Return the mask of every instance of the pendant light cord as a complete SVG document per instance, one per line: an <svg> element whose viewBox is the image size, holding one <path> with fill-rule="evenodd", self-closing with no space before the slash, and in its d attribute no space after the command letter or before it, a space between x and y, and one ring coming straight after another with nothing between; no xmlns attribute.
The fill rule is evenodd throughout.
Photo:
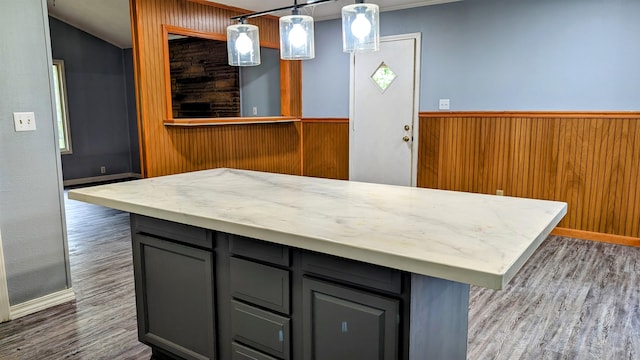
<svg viewBox="0 0 640 360"><path fill-rule="evenodd" d="M294 0L294 5L257 12L230 17L230 19L235 20L244 18L245 19L256 17L269 14L274 12L294 9L297 10L304 7L314 6L319 5L325 3L338 1L336 0L321 0L315 1L311 3L298 4L296 0Z"/></svg>

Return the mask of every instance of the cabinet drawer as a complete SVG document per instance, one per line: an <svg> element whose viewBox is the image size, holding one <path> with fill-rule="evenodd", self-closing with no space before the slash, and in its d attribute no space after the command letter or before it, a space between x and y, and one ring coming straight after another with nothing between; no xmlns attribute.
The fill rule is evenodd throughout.
<svg viewBox="0 0 640 360"><path fill-rule="evenodd" d="M231 294L234 298L240 299L284 314L289 314L290 310L289 277L289 271L233 257L230 260Z"/></svg>
<svg viewBox="0 0 640 360"><path fill-rule="evenodd" d="M245 344L268 354L274 356L287 360L290 358L290 319L233 300L231 300L232 310L231 314L232 332L232 340L241 343Z"/></svg>
<svg viewBox="0 0 640 360"><path fill-rule="evenodd" d="M142 233L151 235L208 249L213 249L213 244L211 232L206 229L145 216L133 214L130 215L132 232L137 233Z"/></svg>
<svg viewBox="0 0 640 360"><path fill-rule="evenodd" d="M333 256L312 252L306 251L302 253L302 265L305 272L321 275L341 281L348 282L358 286L362 286L389 292L393 293L400 294L402 289L401 282L401 271L389 268Z"/></svg>
<svg viewBox="0 0 640 360"><path fill-rule="evenodd" d="M239 344L234 342L232 345L232 353L231 360L277 360L276 358L272 357Z"/></svg>
<svg viewBox="0 0 640 360"><path fill-rule="evenodd" d="M289 247L283 245L271 243L264 241L242 237L237 235L229 234L230 246L231 253L249 258L258 260L277 265L286 266L290 265Z"/></svg>

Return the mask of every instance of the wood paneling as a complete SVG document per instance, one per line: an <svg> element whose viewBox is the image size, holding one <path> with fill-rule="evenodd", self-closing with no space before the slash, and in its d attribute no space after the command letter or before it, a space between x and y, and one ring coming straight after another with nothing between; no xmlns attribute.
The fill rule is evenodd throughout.
<svg viewBox="0 0 640 360"><path fill-rule="evenodd" d="M303 119L302 125L303 141L303 175L308 176L342 179L348 179L349 165L349 146L348 119Z"/></svg>
<svg viewBox="0 0 640 360"><path fill-rule="evenodd" d="M298 131L294 123L274 124L224 125L205 127L170 127L166 129L169 139L168 150L173 156L167 160L166 168L170 166L177 172L183 172L220 167L225 167L292 174L300 174L300 141Z"/></svg>
<svg viewBox="0 0 640 360"><path fill-rule="evenodd" d="M625 238L625 243L633 243L629 238L640 238L640 113L530 113L506 112L502 113L421 113L418 182L418 186L451 190L495 194L497 190L504 190L504 195L564 201L569 204L568 214L558 226L576 230L583 235L590 233L610 234Z"/></svg>
<svg viewBox="0 0 640 360"><path fill-rule="evenodd" d="M281 74L280 81L282 90L281 95L281 116L293 116L302 117L302 76L301 78L302 65L300 60L294 61L290 61L280 60Z"/></svg>
<svg viewBox="0 0 640 360"><path fill-rule="evenodd" d="M243 13L237 9L184 0L131 0L133 45L138 107L139 127L143 173L145 177L150 177L215 167L232 167L295 174L301 174L301 153L300 130L295 123L277 124L262 124L192 127L168 127L163 124L166 117L167 101L165 94L166 85L163 49L163 25L167 25L201 32L225 35L227 26L235 22L228 18ZM277 46L279 38L277 17L265 16L248 20L259 27L261 44L270 47ZM300 94L287 88L286 103L282 111L288 114L300 114ZM283 70L290 83L300 83L300 64L292 64Z"/></svg>

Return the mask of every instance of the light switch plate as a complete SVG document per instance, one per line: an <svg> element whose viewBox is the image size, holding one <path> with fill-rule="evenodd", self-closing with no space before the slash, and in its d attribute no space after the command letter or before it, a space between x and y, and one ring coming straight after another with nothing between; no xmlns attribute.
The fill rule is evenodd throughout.
<svg viewBox="0 0 640 360"><path fill-rule="evenodd" d="M449 110L450 108L450 99L440 99L439 102L439 110Z"/></svg>
<svg viewBox="0 0 640 360"><path fill-rule="evenodd" d="M23 131L35 131L36 129L35 116L34 112L15 112L13 113L15 132Z"/></svg>

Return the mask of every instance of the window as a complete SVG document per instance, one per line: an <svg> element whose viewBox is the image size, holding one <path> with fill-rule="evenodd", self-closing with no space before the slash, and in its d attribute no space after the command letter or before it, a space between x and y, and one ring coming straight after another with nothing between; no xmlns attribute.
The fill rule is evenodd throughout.
<svg viewBox="0 0 640 360"><path fill-rule="evenodd" d="M55 93L56 112L59 146L61 154L71 154L71 139L69 129L69 122L67 106L66 85L64 66L64 60L53 60L54 89Z"/></svg>
<svg viewBox="0 0 640 360"><path fill-rule="evenodd" d="M391 69L388 65L382 62L376 70L371 77L372 79L380 89L383 93L391 84L395 80L397 76Z"/></svg>

